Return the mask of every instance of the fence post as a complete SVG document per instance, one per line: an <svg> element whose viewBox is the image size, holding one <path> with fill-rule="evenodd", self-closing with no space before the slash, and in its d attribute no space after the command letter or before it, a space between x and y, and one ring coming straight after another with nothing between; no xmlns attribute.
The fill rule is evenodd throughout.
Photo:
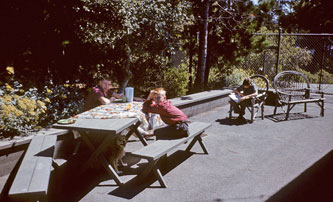
<svg viewBox="0 0 333 202"><path fill-rule="evenodd" d="M278 73L279 64L280 50L281 40L282 30L283 29L279 28L279 33L278 44L278 48L277 52L278 50L277 54L276 67L276 76Z"/></svg>
<svg viewBox="0 0 333 202"><path fill-rule="evenodd" d="M321 63L321 67L319 82L318 90L320 91L321 89L321 85L323 81L322 80L323 75L323 71L325 64L325 53L327 49L326 46L326 39L327 39L326 37L322 37L323 45L322 58Z"/></svg>

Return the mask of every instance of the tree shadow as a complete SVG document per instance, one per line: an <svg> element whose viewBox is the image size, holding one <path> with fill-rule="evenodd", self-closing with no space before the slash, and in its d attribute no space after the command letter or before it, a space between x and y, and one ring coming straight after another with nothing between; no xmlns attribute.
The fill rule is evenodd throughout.
<svg viewBox="0 0 333 202"><path fill-rule="evenodd" d="M319 201L324 202L333 201L333 194L332 190L333 184L333 150L332 150L318 161L296 178L268 199L267 202L278 202L283 201L287 202L300 201Z"/></svg>

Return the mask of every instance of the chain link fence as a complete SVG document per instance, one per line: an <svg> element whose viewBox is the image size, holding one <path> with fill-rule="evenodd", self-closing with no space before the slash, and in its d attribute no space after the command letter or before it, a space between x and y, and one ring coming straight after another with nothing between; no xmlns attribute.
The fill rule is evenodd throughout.
<svg viewBox="0 0 333 202"><path fill-rule="evenodd" d="M256 40L262 40L266 45L266 49L258 53L250 53L243 63L242 67L251 71L254 73L264 75L272 82L275 75L282 71L291 70L299 71L305 74L309 79L312 85L311 87L315 90L320 90L327 94L333 94L333 34L285 34L281 33L273 34L262 34L258 33L256 36Z"/></svg>

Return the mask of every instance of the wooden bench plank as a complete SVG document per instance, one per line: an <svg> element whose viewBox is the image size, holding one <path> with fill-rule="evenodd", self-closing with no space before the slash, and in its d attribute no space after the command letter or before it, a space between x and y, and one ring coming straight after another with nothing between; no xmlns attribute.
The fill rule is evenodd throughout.
<svg viewBox="0 0 333 202"><path fill-rule="evenodd" d="M282 101L282 103L294 104L305 103L321 102L325 100L325 98L312 98L312 99L296 100L286 101Z"/></svg>
<svg viewBox="0 0 333 202"><path fill-rule="evenodd" d="M168 152L172 150L190 139L201 133L211 126L211 124L209 123L198 122L194 122L189 124L189 129L190 135L187 137L179 139L165 140L158 140L152 143L145 147L141 148L141 149L131 153L132 155L143 158L148 159L155 160L159 158Z"/></svg>
<svg viewBox="0 0 333 202"><path fill-rule="evenodd" d="M191 143L187 147L186 151L189 151L197 140L206 154L208 153L201 139L200 134L204 132L204 131L213 124L207 123L198 122L194 122L189 124L189 133L190 133L189 137L182 138L178 139L166 140L158 140L139 150L131 153L132 155L149 160L148 161L148 164L144 171L141 174L141 178L145 177L149 172L153 171L162 187L166 188L167 186L159 169L157 163L162 156L166 156L167 153L182 144L191 139L192 139Z"/></svg>
<svg viewBox="0 0 333 202"><path fill-rule="evenodd" d="M54 149L56 142L58 136L35 136L31 141L16 175L12 185L8 193L9 197L15 197L16 195L29 194L39 194L46 195L49 181Z"/></svg>
<svg viewBox="0 0 333 202"><path fill-rule="evenodd" d="M43 141L43 137L41 136L37 136L39 137L34 137L31 141L23 159L20 167L16 175L8 195L12 195L24 192L27 192L32 178L33 173L30 170L34 169L35 165L37 161L37 158L33 158L34 155L38 152Z"/></svg>
<svg viewBox="0 0 333 202"><path fill-rule="evenodd" d="M39 192L46 195L49 182L50 174L52 165L53 155L57 138L56 136L44 136L44 141L41 148L41 152L37 155L39 155L33 175L30 185L29 190L29 192L33 193L35 192Z"/></svg>

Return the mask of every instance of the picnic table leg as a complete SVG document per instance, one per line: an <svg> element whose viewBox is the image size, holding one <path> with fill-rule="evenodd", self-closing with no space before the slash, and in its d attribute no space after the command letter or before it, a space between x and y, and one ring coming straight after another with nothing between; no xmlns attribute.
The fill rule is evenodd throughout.
<svg viewBox="0 0 333 202"><path fill-rule="evenodd" d="M155 175L157 178L160 184L163 188L166 188L167 187L166 182L165 182L161 173L156 164L155 164L153 168L153 170L155 174Z"/></svg>
<svg viewBox="0 0 333 202"><path fill-rule="evenodd" d="M71 131L73 132L74 140L77 140L77 142L73 151L72 155L76 155L81 144L81 137L80 133L76 130Z"/></svg>
<svg viewBox="0 0 333 202"><path fill-rule="evenodd" d="M202 140L201 136L198 136L198 139L199 143L205 154L208 154L208 151L203 141Z"/></svg>
<svg viewBox="0 0 333 202"><path fill-rule="evenodd" d="M100 160L102 164L102 165L110 176L116 181L117 185L119 185L123 184L120 179L118 175L114 169L108 162L101 153L102 153L104 149L109 143L112 137L111 135L107 135L107 137L105 137L101 145L95 150L95 146L91 143L89 139L86 135L87 134L82 134L83 141L87 144L88 148L93 152L87 161L85 162L80 171L80 173L82 173L90 166L91 162L95 159L101 158Z"/></svg>
<svg viewBox="0 0 333 202"><path fill-rule="evenodd" d="M161 158L158 160L148 160L148 164L144 171L137 177L140 179L140 180L147 176L152 171L153 171L159 182L161 186L161 187L166 188L167 186L159 169L157 165Z"/></svg>
<svg viewBox="0 0 333 202"><path fill-rule="evenodd" d="M101 145L96 149L94 145L91 143L89 139L86 135L87 134L82 134L82 138L83 140L87 145L89 149L93 152L88 159L84 164L81 169L81 173L85 171L90 165L92 161L98 157L105 147L106 146L107 146L111 138L111 136L109 136L105 137Z"/></svg>
<svg viewBox="0 0 333 202"><path fill-rule="evenodd" d="M128 139L134 132L145 147L146 146L148 145L148 144L144 137L141 134L138 130L137 128L140 126L141 122L139 120L138 122L130 127L131 130L126 134L126 139Z"/></svg>
<svg viewBox="0 0 333 202"><path fill-rule="evenodd" d="M102 164L105 169L109 175L113 178L118 186L122 185L123 183L119 177L119 176L112 166L109 163L105 158L102 158Z"/></svg>
<svg viewBox="0 0 333 202"><path fill-rule="evenodd" d="M208 154L208 151L205 146L202 140L201 135L203 132L201 133L195 137L193 139L188 146L185 151L189 152L197 141L198 141L205 154Z"/></svg>

